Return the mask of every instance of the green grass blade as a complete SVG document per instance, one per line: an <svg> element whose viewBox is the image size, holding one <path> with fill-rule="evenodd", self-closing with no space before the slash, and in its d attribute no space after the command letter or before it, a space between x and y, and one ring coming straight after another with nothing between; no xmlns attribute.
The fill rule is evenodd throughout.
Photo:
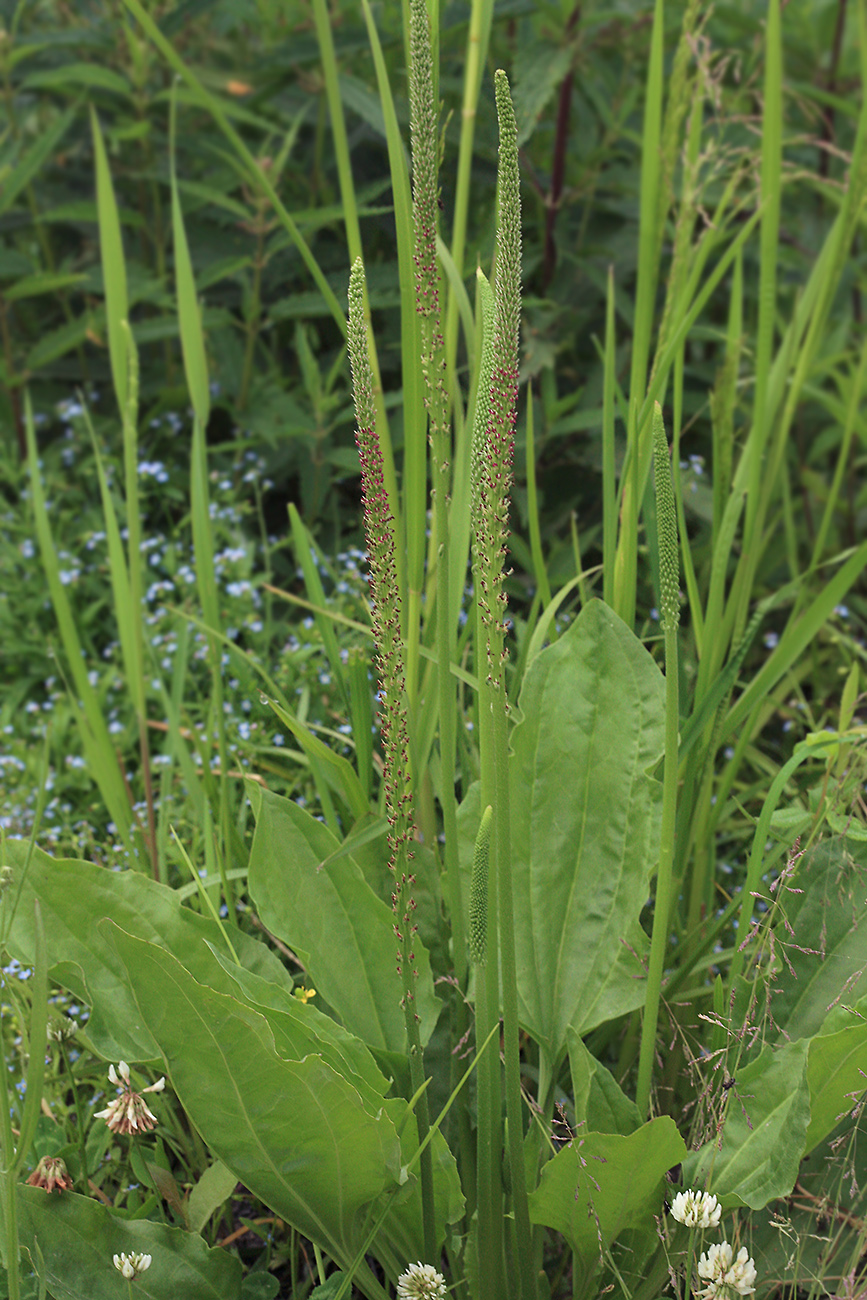
<svg viewBox="0 0 867 1300"><path fill-rule="evenodd" d="M631 457L629 474L624 483L622 518L614 580L613 606L622 619L631 627L635 616L639 508L644 489L642 474L645 464L649 465L649 444L643 433L650 430L649 418L638 419L639 406L645 389L659 267L659 225L661 162L660 158L663 88L664 18L663 0L655 0L654 17L646 85L642 143L637 278L629 397L630 411L627 438Z"/></svg>
<svg viewBox="0 0 867 1300"><path fill-rule="evenodd" d="M363 795L368 802L371 798L373 763L373 721L372 694L367 657L357 646L349 650L347 668L350 696L350 714L356 753L356 768Z"/></svg>
<svg viewBox="0 0 867 1300"><path fill-rule="evenodd" d="M776 283L781 195L783 102L782 97L782 46L779 0L769 0L765 44L765 75L763 97L761 185L762 212L760 233L759 306L756 345L752 448L750 456L751 476L747 497L746 544L750 544L761 495L764 448L769 430L767 403L769 375L772 355L776 305Z"/></svg>
<svg viewBox="0 0 867 1300"><path fill-rule="evenodd" d="M773 653L730 711L724 725L722 739L737 731L757 703L772 690L812 642L837 605L842 602L867 565L867 542L850 555L798 619L786 629Z"/></svg>
<svg viewBox="0 0 867 1300"><path fill-rule="evenodd" d="M171 103L170 124L170 164L173 230L178 317L186 379L195 416L202 430L206 430L210 411L210 391L203 333L192 265L177 185L175 146L176 134L176 98L173 94Z"/></svg>
<svg viewBox="0 0 867 1300"><path fill-rule="evenodd" d="M29 393L25 392L25 424L35 527L43 567L74 689L71 701L80 732L88 766L121 838L128 843L132 824L130 805L109 733L95 692L88 679L82 648L69 600L60 578L60 568L53 539L39 471L35 433Z"/></svg>
<svg viewBox="0 0 867 1300"><path fill-rule="evenodd" d="M614 598L614 580L617 536L617 490L615 448L615 419L616 355L614 279L613 266L609 266L607 284L605 341L603 365L603 412L602 435L603 479L603 596L606 603L612 606Z"/></svg>
<svg viewBox="0 0 867 1300"><path fill-rule="evenodd" d="M314 558L312 541L302 522L295 505L290 502L288 509L296 562L302 571L308 598L315 611L314 620L322 638L331 671L339 686L345 710L350 709L350 692L345 668L332 621L321 612L327 608L327 602Z"/></svg>
<svg viewBox="0 0 867 1300"><path fill-rule="evenodd" d="M122 326L129 316L126 271L119 215L102 133L96 112L91 105L91 125L94 147L99 235L110 362L114 389L120 412L125 413L128 397L128 360L127 355L128 335Z"/></svg>
<svg viewBox="0 0 867 1300"><path fill-rule="evenodd" d="M850 377L850 395L846 410L843 434L838 453L837 462L820 524L814 544L810 567L815 568L821 559L825 546L834 512L839 501L844 475L850 464L851 446L867 374L867 338L865 338L857 368Z"/></svg>
<svg viewBox="0 0 867 1300"><path fill-rule="evenodd" d="M701 657L704 641L704 621L698 583L687 529L680 469L680 442L683 412L684 368L684 355L683 348L676 359L673 393L674 416L672 426L672 472L677 520L677 528L693 633L697 655Z"/></svg>
<svg viewBox="0 0 867 1300"><path fill-rule="evenodd" d="M526 425L526 460L529 532L534 574L537 588L540 593L543 605L547 606L551 600L551 592L542 547L536 483L536 476L532 382L528 385Z"/></svg>
<svg viewBox="0 0 867 1300"><path fill-rule="evenodd" d="M737 385L743 338L743 258L739 254L735 261L730 298L724 361L711 396L711 416L713 447L713 529L712 544L715 553L719 541L722 522L731 487L734 453L734 414L737 397Z"/></svg>

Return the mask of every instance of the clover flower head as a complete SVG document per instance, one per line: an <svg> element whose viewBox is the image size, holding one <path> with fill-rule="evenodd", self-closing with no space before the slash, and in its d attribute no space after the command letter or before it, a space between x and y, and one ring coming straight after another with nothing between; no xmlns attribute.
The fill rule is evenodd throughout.
<svg viewBox="0 0 867 1300"><path fill-rule="evenodd" d="M419 1263L408 1265L407 1270L399 1277L397 1287L397 1300L444 1300L446 1293L445 1278L430 1265Z"/></svg>
<svg viewBox="0 0 867 1300"><path fill-rule="evenodd" d="M111 1131L126 1134L146 1132L154 1128L158 1122L156 1117L150 1110L140 1094L132 1090L130 1079L129 1065L122 1061L118 1063L117 1071L112 1063L108 1071L110 1082L122 1089L121 1093L100 1112L95 1112L95 1118L104 1118ZM162 1077L153 1084L142 1090L143 1093L158 1092L164 1090L166 1080Z"/></svg>
<svg viewBox="0 0 867 1300"><path fill-rule="evenodd" d="M122 1253L113 1255L113 1262L116 1269L128 1280L133 1280L138 1273L146 1271L150 1266L152 1259L151 1254L133 1253Z"/></svg>
<svg viewBox="0 0 867 1300"><path fill-rule="evenodd" d="M73 1183L63 1159L59 1157L44 1156L40 1159L37 1167L27 1180L27 1185L41 1187L48 1192L61 1192L72 1187Z"/></svg>
<svg viewBox="0 0 867 1300"><path fill-rule="evenodd" d="M677 1221L689 1227L698 1227L704 1229L710 1227L717 1227L720 1221L721 1209L716 1197L705 1192L698 1192L690 1189L677 1194L672 1202L671 1214Z"/></svg>
<svg viewBox="0 0 867 1300"><path fill-rule="evenodd" d="M742 1247L734 1260L732 1246L727 1241L711 1246L708 1251L701 1254L698 1264L698 1273L708 1284L696 1294L703 1300L733 1300L737 1296L746 1296L755 1292L756 1271L754 1261L748 1254L747 1247Z"/></svg>
<svg viewBox="0 0 867 1300"><path fill-rule="evenodd" d="M74 1037L78 1029L76 1022L70 1016L64 1015L59 1017L53 1017L49 1022L47 1029L47 1040L59 1043L65 1042Z"/></svg>

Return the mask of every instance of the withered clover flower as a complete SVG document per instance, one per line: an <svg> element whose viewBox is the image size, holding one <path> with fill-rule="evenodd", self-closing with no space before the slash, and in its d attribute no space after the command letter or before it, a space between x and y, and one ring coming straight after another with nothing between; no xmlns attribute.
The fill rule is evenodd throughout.
<svg viewBox="0 0 867 1300"><path fill-rule="evenodd" d="M132 1090L130 1079L129 1067L126 1062L120 1061L116 1071L113 1063L109 1068L109 1078L111 1083L123 1089L120 1095L110 1102L106 1108L99 1112L95 1112L95 1118L104 1118L110 1130L119 1133L130 1134L147 1132L155 1127L158 1121L156 1116L150 1111L141 1094ZM161 1077L153 1084L142 1090L143 1093L160 1092L165 1088L165 1078Z"/></svg>
<svg viewBox="0 0 867 1300"><path fill-rule="evenodd" d="M41 1187L49 1193L56 1191L60 1192L72 1188L73 1181L69 1174L64 1160L59 1157L44 1156L40 1159L36 1168L27 1180L27 1185Z"/></svg>

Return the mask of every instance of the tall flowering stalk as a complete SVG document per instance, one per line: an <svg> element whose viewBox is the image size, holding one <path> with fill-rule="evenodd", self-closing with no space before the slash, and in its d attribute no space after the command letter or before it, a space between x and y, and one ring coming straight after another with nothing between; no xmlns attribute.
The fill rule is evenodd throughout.
<svg viewBox="0 0 867 1300"><path fill-rule="evenodd" d="M418 1092L425 1080L415 1000L415 981L418 975L413 948L417 927L414 920L416 904L411 892L414 878L409 868L413 827L409 748L405 699L405 674L400 629L400 598L396 573L395 528L383 475L383 459L377 433L373 387L363 307L365 278L360 257L353 264L349 285L348 351L351 365L357 424L356 440L361 464L364 526L367 543L376 670L379 682L380 724L384 756L384 785L390 856L388 866L394 878L392 901L395 917L394 932L397 943L397 970L403 989L401 1004L405 1012L413 1093ZM432 1169L429 1146L422 1155L421 1168L425 1246L428 1258L435 1257L435 1237ZM416 1107L420 1143L430 1128L426 1093L420 1094Z"/></svg>
<svg viewBox="0 0 867 1300"><path fill-rule="evenodd" d="M477 1006L479 1036L487 1032L499 1013L499 984L502 990L506 1109L509 1130L508 1159L515 1223L516 1263L520 1294L527 1300L535 1295L536 1287L524 1159L516 964L511 873L508 753L508 706L504 670L507 657L504 585L518 381L518 355L521 305L521 250L520 195L516 123L506 75L501 69L495 75L495 94L500 136L498 178L499 201L494 294L480 274L480 302L485 326L473 447L473 507L475 568L480 627L479 677L482 807L489 803L493 808L488 897L487 961ZM482 1294L498 1294L502 1231L496 1161L501 1143L499 1077L480 1061L479 1169L480 1287Z"/></svg>
<svg viewBox="0 0 867 1300"><path fill-rule="evenodd" d="M503 589L511 485L518 384L518 358L521 300L521 217L516 125L506 74L500 69L495 75L495 93L500 136L498 183L499 204L494 295L493 327L488 354L482 361L482 374L487 383L487 402L480 400L485 431L474 447L474 486L476 551L483 619L487 632L489 680L497 691L504 691L503 675L506 595Z"/></svg>
<svg viewBox="0 0 867 1300"><path fill-rule="evenodd" d="M636 1103L642 1115L649 1112L651 1081L665 952L667 947L672 896L678 784L679 706L678 662L679 590L679 557L676 510L669 453L660 404L655 402L653 415L654 467L659 563L660 609L665 641L666 717L661 833L651 945L636 1089Z"/></svg>
<svg viewBox="0 0 867 1300"><path fill-rule="evenodd" d="M410 0L410 63L409 88L412 153L413 219L416 309L420 324L421 359L431 456L433 516L436 545L434 619L436 628L438 719L441 782L439 791L444 837L443 854L450 898L460 899L461 891L457 828L457 806L453 775L456 765L456 700L451 665L456 659L457 620L451 615L450 584L449 505L451 446L450 411L445 381L446 367L441 314L440 273L437 253L439 148L430 25L426 0ZM454 970L459 991L466 988L468 969L464 920L460 907L451 908ZM473 1135L468 1109L461 1098L455 1113L461 1149L467 1162L473 1159ZM463 996L452 997L450 1012L453 1041L462 1041L468 1030L468 1008ZM458 1057L452 1056L451 1087L456 1087L460 1071Z"/></svg>

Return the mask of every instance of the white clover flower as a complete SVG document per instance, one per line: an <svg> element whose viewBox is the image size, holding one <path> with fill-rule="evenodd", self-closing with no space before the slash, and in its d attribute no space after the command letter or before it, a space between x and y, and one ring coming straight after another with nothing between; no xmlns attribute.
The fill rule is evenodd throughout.
<svg viewBox="0 0 867 1300"><path fill-rule="evenodd" d="M116 1269L128 1280L133 1280L138 1273L146 1271L150 1266L153 1257L149 1254L135 1253L122 1253L113 1255L113 1262Z"/></svg>
<svg viewBox="0 0 867 1300"><path fill-rule="evenodd" d="M104 1118L109 1128L114 1132L130 1134L149 1131L157 1125L157 1118L150 1110L140 1094L131 1089L129 1066L122 1060L118 1065L117 1071L112 1063L108 1072L111 1083L123 1089L121 1094L113 1100L102 1111L93 1113L95 1118ZM160 1092L165 1088L165 1079L162 1077L153 1084L142 1090L143 1093Z"/></svg>
<svg viewBox="0 0 867 1300"><path fill-rule="evenodd" d="M697 1266L699 1276L709 1284L697 1293L701 1300L732 1300L735 1295L746 1296L755 1292L756 1271L753 1258L748 1257L747 1247L742 1247L734 1261L732 1247L727 1241L710 1247L706 1253L702 1253Z"/></svg>
<svg viewBox="0 0 867 1300"><path fill-rule="evenodd" d="M397 1287L397 1300L443 1300L446 1296L446 1286L444 1277L431 1266L420 1263L408 1265L407 1270L399 1277Z"/></svg>
<svg viewBox="0 0 867 1300"><path fill-rule="evenodd" d="M671 1214L679 1222L689 1227L699 1227L703 1229L710 1227L717 1227L720 1221L721 1209L716 1197L705 1192L698 1192L690 1189L675 1195L671 1208Z"/></svg>

